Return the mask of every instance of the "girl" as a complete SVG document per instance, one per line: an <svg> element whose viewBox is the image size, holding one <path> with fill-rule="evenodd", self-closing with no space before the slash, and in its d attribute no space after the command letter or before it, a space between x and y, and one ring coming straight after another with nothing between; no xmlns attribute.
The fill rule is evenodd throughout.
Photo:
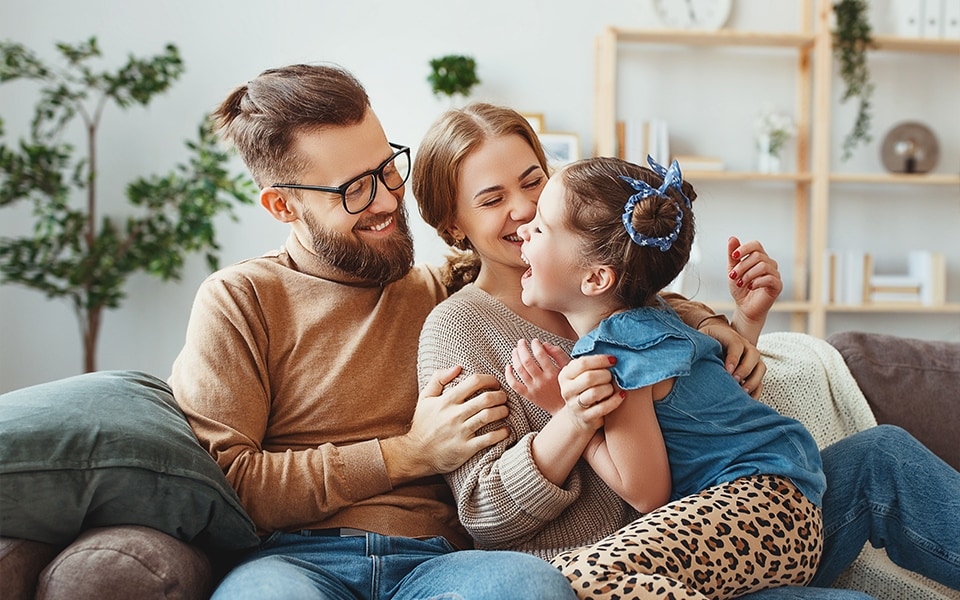
<svg viewBox="0 0 960 600"><path fill-rule="evenodd" d="M612 536L589 546L563 553L553 559L579 591L595 588L598 577L617 588L639 572L668 576L711 598L730 598L765 588L809 583L817 568L822 546L821 500L826 486L817 445L801 424L752 399L726 372L717 341L684 324L658 294L686 265L694 234L693 189L682 177L676 160L667 170L649 159L651 170L612 158L595 158L568 165L551 178L543 190L533 222L519 228L523 257L529 267L521 279L523 304L562 313L579 336L571 356L588 358L571 361L559 374L570 446L587 444L588 462L625 499L644 515ZM589 381L592 372L577 365L593 355L613 356L611 371L618 386L611 399L609 383ZM616 551L627 541L628 551ZM605 407L612 399L618 408Z"/></svg>

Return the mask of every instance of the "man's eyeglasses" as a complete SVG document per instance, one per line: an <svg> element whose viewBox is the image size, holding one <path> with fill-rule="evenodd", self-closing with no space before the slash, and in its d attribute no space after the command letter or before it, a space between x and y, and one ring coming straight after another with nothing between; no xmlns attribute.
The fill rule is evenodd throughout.
<svg viewBox="0 0 960 600"><path fill-rule="evenodd" d="M405 146L390 143L388 144L397 151L375 169L361 174L338 187L318 186L295 184L274 183L271 187L309 190L340 194L343 207L348 214L359 214L372 204L376 194L378 180L382 182L388 190L394 191L402 187L408 179L411 171L410 148Z"/></svg>

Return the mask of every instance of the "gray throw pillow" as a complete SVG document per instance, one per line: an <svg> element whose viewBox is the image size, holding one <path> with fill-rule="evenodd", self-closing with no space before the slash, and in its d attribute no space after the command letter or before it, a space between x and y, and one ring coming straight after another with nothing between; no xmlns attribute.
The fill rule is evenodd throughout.
<svg viewBox="0 0 960 600"><path fill-rule="evenodd" d="M960 445L957 441L960 436L960 343L924 340L872 333L848 331L833 334L826 340L840 352L862 391L879 424L894 424L905 429L954 468L960 470Z"/></svg>
<svg viewBox="0 0 960 600"><path fill-rule="evenodd" d="M205 547L232 550L252 547L259 542L252 522L217 464L199 443L164 381L136 371L104 371L59 380L0 395L0 535L65 545L89 528L116 525L144 525Z"/></svg>

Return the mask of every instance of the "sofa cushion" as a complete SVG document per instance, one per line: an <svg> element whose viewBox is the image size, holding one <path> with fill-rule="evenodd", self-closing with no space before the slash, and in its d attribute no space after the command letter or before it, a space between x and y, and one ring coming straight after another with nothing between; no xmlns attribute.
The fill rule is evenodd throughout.
<svg viewBox="0 0 960 600"><path fill-rule="evenodd" d="M222 472L210 455L201 447L164 381L148 375L127 370L82 375L18 390L0 396L0 478L3 482L0 498L0 535L62 545L70 542L82 531L94 527L129 524L151 527L183 540L214 548L239 549L258 544L254 526Z"/></svg>
<svg viewBox="0 0 960 600"><path fill-rule="evenodd" d="M39 575L44 568L51 562L60 550L57 546L29 540L10 538L0 538L0 581L2 588L0 595L5 600L32 600L35 596L35 592Z"/></svg>
<svg viewBox="0 0 960 600"><path fill-rule="evenodd" d="M199 548L147 527L135 526L114 527L89 529L59 554L40 575L36 596L45 600L99 600L103 598L163 598L171 600L201 600L209 597L213 587L214 578L209 560Z"/></svg>
<svg viewBox="0 0 960 600"><path fill-rule="evenodd" d="M960 470L960 444L956 443L960 435L960 344L956 343L923 340L863 332L843 332L830 335L827 341L836 348L844 358L879 423L898 425L910 433L954 468Z"/></svg>

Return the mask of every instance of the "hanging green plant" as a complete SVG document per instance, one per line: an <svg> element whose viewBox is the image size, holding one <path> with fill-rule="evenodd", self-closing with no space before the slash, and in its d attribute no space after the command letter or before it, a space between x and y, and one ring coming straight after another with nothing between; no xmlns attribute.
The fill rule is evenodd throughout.
<svg viewBox="0 0 960 600"><path fill-rule="evenodd" d="M868 9L866 0L840 0L833 5L836 18L836 27L833 33L833 52L840 65L840 75L846 87L840 102L845 102L851 99L858 99L859 103L857 114L853 127L844 140L842 161L851 158L854 149L860 144L869 142L872 138L870 134L871 120L871 100L874 89L867 64L867 50L873 46L872 32L867 13Z"/></svg>
<svg viewBox="0 0 960 600"><path fill-rule="evenodd" d="M473 58L461 55L448 55L430 60L431 72L427 79L430 84L435 95L443 95L451 97L457 94L468 96L472 87L481 82L476 73L476 63Z"/></svg>

